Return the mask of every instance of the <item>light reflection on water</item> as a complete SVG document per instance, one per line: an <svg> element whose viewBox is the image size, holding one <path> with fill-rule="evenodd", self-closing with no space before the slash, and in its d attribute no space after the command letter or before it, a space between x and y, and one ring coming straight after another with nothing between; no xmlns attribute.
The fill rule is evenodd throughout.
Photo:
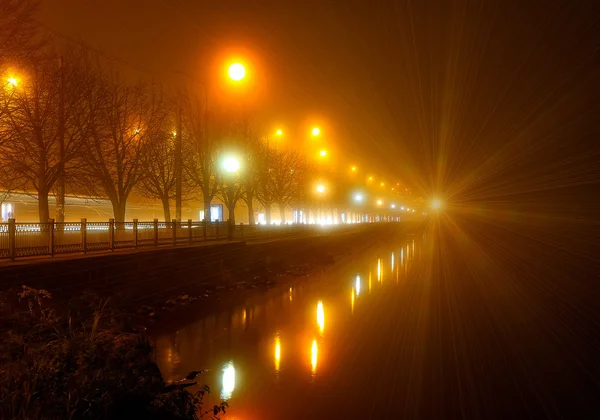
<svg viewBox="0 0 600 420"><path fill-rule="evenodd" d="M275 347L274 356L275 366L275 370L277 373L280 371L281 355L281 340L279 334L277 334L275 338Z"/></svg>
<svg viewBox="0 0 600 420"><path fill-rule="evenodd" d="M317 367L318 351L318 347L317 340L313 338L311 349L311 368L313 380L316 377Z"/></svg>
<svg viewBox="0 0 600 420"><path fill-rule="evenodd" d="M249 403L254 381L281 386L303 386L302 380L308 383L321 381L326 378L330 363L335 363L335 348L341 330L350 335L354 324L367 311L372 300L394 288L401 288L404 283L399 278L405 279L409 269L412 265L421 242L405 240L394 249L345 267L345 275L338 277L333 274L326 278L329 289L323 289L323 283L309 280L295 281L292 286L286 285L268 295L249 298L244 304L203 317L179 331L157 337L157 358L165 378L180 379L189 371L199 369L214 369L213 373L204 377L207 385L218 392L211 398L229 400L237 418ZM325 302L327 303L328 333L325 334ZM373 290L373 273L378 277ZM382 280L393 279L395 274L396 282ZM369 283L363 286L363 278Z"/></svg>
<svg viewBox="0 0 600 420"><path fill-rule="evenodd" d="M236 373L233 361L229 361L228 363L223 366L222 384L221 399L226 400L231 399L233 392L235 388L235 379Z"/></svg>
<svg viewBox="0 0 600 420"><path fill-rule="evenodd" d="M325 319L325 315L324 311L323 302L319 301L317 305L317 322L319 326L319 330L321 334L324 332Z"/></svg>

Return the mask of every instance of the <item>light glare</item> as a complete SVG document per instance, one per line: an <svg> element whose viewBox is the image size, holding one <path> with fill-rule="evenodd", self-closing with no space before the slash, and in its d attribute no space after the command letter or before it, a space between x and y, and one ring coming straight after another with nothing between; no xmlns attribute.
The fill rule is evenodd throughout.
<svg viewBox="0 0 600 420"><path fill-rule="evenodd" d="M229 66L228 73L230 78L235 81L239 81L243 79L246 75L246 71L244 67L241 63L234 63Z"/></svg>

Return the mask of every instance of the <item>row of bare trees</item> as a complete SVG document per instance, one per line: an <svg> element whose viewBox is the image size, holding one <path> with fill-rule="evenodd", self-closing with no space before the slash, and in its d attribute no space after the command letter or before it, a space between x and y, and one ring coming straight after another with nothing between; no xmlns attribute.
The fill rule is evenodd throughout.
<svg viewBox="0 0 600 420"><path fill-rule="evenodd" d="M171 220L171 208L179 190L181 201L202 200L205 216L209 218L211 202L218 197L226 206L233 221L235 205L242 199L247 205L250 223L254 223L254 210L257 203L265 209L269 223L272 204L277 204L284 221L286 208L303 200L306 171L306 162L295 151L273 151L253 132L248 121L241 121L234 113L210 107L205 101L185 93L171 93L155 82L132 82L121 77L84 49L69 50L60 54L50 50L50 43L36 35L34 15L35 1L3 0L0 4L0 140L0 191L23 190L37 196L39 203L39 221L44 222L50 218L49 196L56 196L57 221L65 221L65 195L70 194L107 198L112 203L115 221L125 221L127 202L132 193L162 202L165 220ZM235 151L242 168L238 174L224 174L220 167L220 161L225 152Z"/></svg>

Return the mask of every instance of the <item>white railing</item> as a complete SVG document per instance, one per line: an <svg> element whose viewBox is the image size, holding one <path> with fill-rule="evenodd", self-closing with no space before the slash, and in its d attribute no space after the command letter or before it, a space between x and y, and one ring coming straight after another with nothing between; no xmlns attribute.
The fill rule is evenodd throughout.
<svg viewBox="0 0 600 420"><path fill-rule="evenodd" d="M238 240L284 236L301 232L306 229L305 225L299 224L274 226L256 225L231 225L226 222L194 222L190 220L183 222L160 222L156 219L149 222L139 222L136 218L131 222L115 222L112 218L107 222L87 222L86 218L78 222L56 223L52 219L45 223L17 223L13 218L7 223L0 223L0 259L15 259L19 257L63 254L72 253L86 253L92 251L112 251L116 249L168 245L177 245L219 240Z"/></svg>

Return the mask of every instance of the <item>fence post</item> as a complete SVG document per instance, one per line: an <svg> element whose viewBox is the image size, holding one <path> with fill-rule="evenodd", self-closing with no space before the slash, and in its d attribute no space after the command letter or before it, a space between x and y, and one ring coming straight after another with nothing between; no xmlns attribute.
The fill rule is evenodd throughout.
<svg viewBox="0 0 600 420"><path fill-rule="evenodd" d="M188 239L191 244L192 241L192 219L188 219Z"/></svg>
<svg viewBox="0 0 600 420"><path fill-rule="evenodd" d="M155 246L158 246L158 219L155 218L153 221L154 223L153 231L154 243Z"/></svg>
<svg viewBox="0 0 600 420"><path fill-rule="evenodd" d="M55 243L54 232L55 222L53 218L50 218L48 222L49 236L49 241L48 245L49 249L49 254L52 258L54 255L54 241Z"/></svg>
<svg viewBox="0 0 600 420"><path fill-rule="evenodd" d="M172 219L172 229L173 245L176 245L177 239L177 219Z"/></svg>
<svg viewBox="0 0 600 420"><path fill-rule="evenodd" d="M87 252L87 219L82 217L81 222L81 242L82 252L85 253Z"/></svg>
<svg viewBox="0 0 600 420"><path fill-rule="evenodd" d="M133 220L133 247L136 248L138 247L138 220L139 219L135 218Z"/></svg>
<svg viewBox="0 0 600 420"><path fill-rule="evenodd" d="M9 256L12 261L14 261L16 256L16 226L15 219L11 217L8 221L9 246Z"/></svg>
<svg viewBox="0 0 600 420"><path fill-rule="evenodd" d="M114 239L115 233L114 226L115 228L114 218L110 218L109 221L109 250L114 251Z"/></svg>

